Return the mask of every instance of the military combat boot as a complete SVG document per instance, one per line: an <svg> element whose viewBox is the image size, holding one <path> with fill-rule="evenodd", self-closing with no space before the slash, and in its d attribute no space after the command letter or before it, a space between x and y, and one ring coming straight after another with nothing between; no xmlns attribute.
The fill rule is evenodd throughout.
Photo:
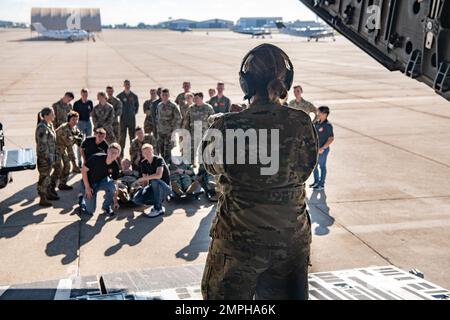
<svg viewBox="0 0 450 320"><path fill-rule="evenodd" d="M49 188L47 192L46 197L49 200L58 200L60 199L56 192L53 188Z"/></svg>
<svg viewBox="0 0 450 320"><path fill-rule="evenodd" d="M48 207L52 206L52 203L50 202L46 199L46 195L45 194L41 194L40 197L39 205L44 207Z"/></svg>
<svg viewBox="0 0 450 320"><path fill-rule="evenodd" d="M72 163L72 173L79 174L77 173L81 173L80 167L77 165L75 161L73 162Z"/></svg>
<svg viewBox="0 0 450 320"><path fill-rule="evenodd" d="M177 194L179 196L183 195L184 193L181 189L179 185L177 184L179 183L173 182L172 183L172 189L176 195Z"/></svg>
<svg viewBox="0 0 450 320"><path fill-rule="evenodd" d="M58 189L61 190L72 190L73 188L73 187L66 184L59 184Z"/></svg>
<svg viewBox="0 0 450 320"><path fill-rule="evenodd" d="M200 187L200 185L198 181L194 181L188 188L186 191L187 194L192 194L196 192Z"/></svg>

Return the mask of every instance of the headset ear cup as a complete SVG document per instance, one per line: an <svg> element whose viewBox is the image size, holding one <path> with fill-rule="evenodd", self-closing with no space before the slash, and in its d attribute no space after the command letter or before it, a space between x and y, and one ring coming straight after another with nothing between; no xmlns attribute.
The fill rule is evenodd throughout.
<svg viewBox="0 0 450 320"><path fill-rule="evenodd" d="M244 99L249 99L254 96L255 92L253 77L251 73L245 73L241 72L240 75L240 82L241 88L243 91L245 95Z"/></svg>

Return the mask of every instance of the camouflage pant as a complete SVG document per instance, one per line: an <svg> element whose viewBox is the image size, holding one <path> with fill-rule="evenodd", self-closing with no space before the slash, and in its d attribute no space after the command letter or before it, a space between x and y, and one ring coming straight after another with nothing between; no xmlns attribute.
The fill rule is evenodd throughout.
<svg viewBox="0 0 450 320"><path fill-rule="evenodd" d="M154 131L154 126L151 117L147 116L146 117L144 121L144 132L147 134L153 133Z"/></svg>
<svg viewBox="0 0 450 320"><path fill-rule="evenodd" d="M269 248L265 246L257 246L241 242L234 242L230 240L213 239L210 246L202 281L202 295L205 300L251 300L255 297L257 299L290 300L297 299L308 300L308 265L310 246L307 242L301 246L297 244L287 248Z"/></svg>
<svg viewBox="0 0 450 320"><path fill-rule="evenodd" d="M174 183L178 184L178 185L183 192L185 192L193 182L193 180L189 175L185 174L175 174L170 177L172 185Z"/></svg>
<svg viewBox="0 0 450 320"><path fill-rule="evenodd" d="M38 158L37 159L37 167L39 174L39 179L37 185L37 191L39 195L46 195L51 184L51 178L50 174L53 166L53 164L49 164L49 163L48 159Z"/></svg>
<svg viewBox="0 0 450 320"><path fill-rule="evenodd" d="M114 142L117 142L116 136L115 136L113 127L108 127L104 128L106 131L106 141L110 144Z"/></svg>
<svg viewBox="0 0 450 320"><path fill-rule="evenodd" d="M171 158L171 151L173 147L173 143L171 140L171 136L169 135L159 135L157 139L157 152L163 157L166 162L169 162Z"/></svg>
<svg viewBox="0 0 450 320"><path fill-rule="evenodd" d="M55 188L59 181L60 184L67 184L70 172L70 161L68 156L66 152L57 152L56 155L56 160L54 166L54 170L51 176L51 188Z"/></svg>
<svg viewBox="0 0 450 320"><path fill-rule="evenodd" d="M113 123L113 130L116 141L120 141L120 125L118 121Z"/></svg>

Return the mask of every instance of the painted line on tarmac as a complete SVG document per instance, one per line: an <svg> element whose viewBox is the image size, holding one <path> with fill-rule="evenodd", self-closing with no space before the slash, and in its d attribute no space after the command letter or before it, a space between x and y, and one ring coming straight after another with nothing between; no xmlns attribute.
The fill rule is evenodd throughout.
<svg viewBox="0 0 450 320"><path fill-rule="evenodd" d="M68 300L70 297L72 286L72 279L68 278L70 279L61 279L58 284L54 298L54 300Z"/></svg>

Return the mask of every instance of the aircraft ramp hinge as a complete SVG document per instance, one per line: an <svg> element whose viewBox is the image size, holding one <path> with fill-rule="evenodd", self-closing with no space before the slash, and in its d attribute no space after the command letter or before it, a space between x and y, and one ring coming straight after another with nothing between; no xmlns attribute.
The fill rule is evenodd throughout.
<svg viewBox="0 0 450 320"><path fill-rule="evenodd" d="M450 63L442 62L441 61L439 68L439 70L436 76L434 83L434 88L437 92L444 93L449 91L450 89Z"/></svg>
<svg viewBox="0 0 450 320"><path fill-rule="evenodd" d="M411 78L415 78L419 76L421 72L422 54L420 50L415 50L411 55L411 56L406 67L405 74Z"/></svg>

